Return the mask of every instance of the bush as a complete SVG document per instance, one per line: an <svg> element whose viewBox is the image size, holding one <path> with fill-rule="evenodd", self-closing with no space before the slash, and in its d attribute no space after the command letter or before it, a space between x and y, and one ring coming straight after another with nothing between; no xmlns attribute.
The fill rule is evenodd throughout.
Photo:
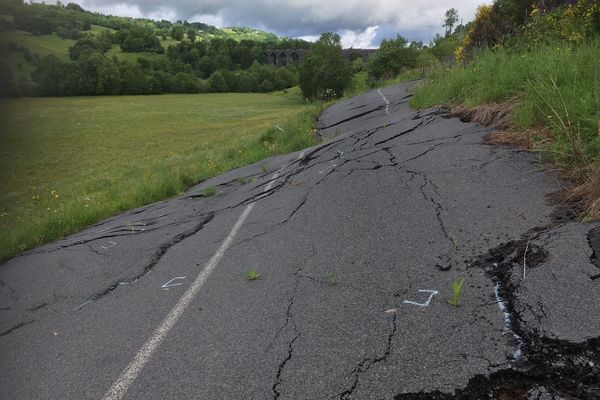
<svg viewBox="0 0 600 400"><path fill-rule="evenodd" d="M352 84L352 75L350 67L346 65L342 51L339 35L329 32L321 35L315 44L312 52L305 57L304 62L299 68L299 76L300 86L302 93L305 98L321 99L327 94L335 97L339 97L343 96L345 89L349 88Z"/></svg>
<svg viewBox="0 0 600 400"><path fill-rule="evenodd" d="M209 78L207 82L208 84L209 90L213 92L226 92L227 90L227 84L223 75L220 71L215 71Z"/></svg>
<svg viewBox="0 0 600 400"><path fill-rule="evenodd" d="M392 40L383 40L378 51L370 58L367 66L367 70L370 76L378 80L383 79L389 79L393 78L399 74L403 68L414 68L417 64L418 50L412 45L409 46L407 40L401 36L397 36L397 38Z"/></svg>

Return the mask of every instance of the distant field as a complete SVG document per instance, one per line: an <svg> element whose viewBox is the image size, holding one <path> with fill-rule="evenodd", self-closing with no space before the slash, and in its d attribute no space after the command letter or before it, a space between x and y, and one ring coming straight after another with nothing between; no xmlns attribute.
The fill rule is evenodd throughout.
<svg viewBox="0 0 600 400"><path fill-rule="evenodd" d="M125 60L131 62L136 62L138 58L142 57L150 60L163 59L167 59L167 54L160 54L152 52L143 52L127 53L122 51L119 45L112 44L114 45L105 53L109 58L115 55L121 60Z"/></svg>
<svg viewBox="0 0 600 400"><path fill-rule="evenodd" d="M29 49L30 53L42 57L49 55L53 55L65 61L69 59L69 48L75 44L75 40L61 38L55 34L49 35L34 35L28 32L16 30L0 33L0 41L7 42L13 42L19 46ZM122 51L119 45L113 45L105 55L111 57L115 55L123 60L134 62L140 57L146 58L151 60L163 58L166 59L166 54L159 54L150 52L130 53L126 53ZM17 52L11 52L11 56L8 58L7 62L13 72L18 72L17 77L23 73L28 74L35 69L34 65L24 60L22 56ZM116 31L109 28L95 25L91 26L91 33L98 34L104 30ZM169 44L177 44L178 42L169 38L166 40L161 40L163 47L167 48ZM17 67L20 62L22 67Z"/></svg>
<svg viewBox="0 0 600 400"><path fill-rule="evenodd" d="M91 25L91 27L90 32L95 34L95 35L99 34L104 31L107 30L112 31L110 32L114 33L118 32L114 29L108 27L96 25Z"/></svg>
<svg viewBox="0 0 600 400"><path fill-rule="evenodd" d="M32 55L38 54L41 57L52 54L64 60L68 59L69 55L68 51L69 47L74 45L75 41L68 39L63 39L55 34L49 35L34 35L28 32L16 30L4 32L0 35L0 40L7 42L11 41L22 47L29 49Z"/></svg>
<svg viewBox="0 0 600 400"><path fill-rule="evenodd" d="M33 246L62 236L120 211L175 195L191 184L232 168L254 162L269 155L294 150L314 143L311 131L316 108L307 108L296 91L290 93L254 94L216 94L60 98L26 98L0 101L0 142L0 260ZM286 125L286 120L290 127L284 141L274 137L272 127L268 144L260 135L277 123Z"/></svg>

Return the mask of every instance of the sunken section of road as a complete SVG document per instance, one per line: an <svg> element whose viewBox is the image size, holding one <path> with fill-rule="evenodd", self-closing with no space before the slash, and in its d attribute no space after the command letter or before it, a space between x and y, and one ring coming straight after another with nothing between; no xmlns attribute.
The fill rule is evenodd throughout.
<svg viewBox="0 0 600 400"><path fill-rule="evenodd" d="M61 241L37 249L0 265L0 397L8 399L69 399L96 398L157 399L238 398L309 399L592 398L600 397L600 226L573 222L548 198L558 188L555 178L542 171L531 153L485 145L486 128L444 117L438 109L415 111L408 108L409 85L400 85L358 96L327 109L319 119L320 133L328 142L299 154L276 158L229 173L192 188L185 196L123 214ZM465 278L461 306L450 306L453 282ZM189 292L206 266L216 266L200 288ZM161 328L175 310L181 310L167 330ZM249 282L244 273L257 270L261 278ZM205 197L207 186L217 186L217 196Z"/></svg>

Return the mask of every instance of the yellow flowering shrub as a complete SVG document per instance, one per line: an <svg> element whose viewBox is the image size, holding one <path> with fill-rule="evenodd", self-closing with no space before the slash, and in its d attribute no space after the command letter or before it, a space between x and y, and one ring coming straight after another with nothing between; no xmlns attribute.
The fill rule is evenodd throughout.
<svg viewBox="0 0 600 400"><path fill-rule="evenodd" d="M529 21L523 28L523 37L530 46L549 43L558 40L564 40L574 45L580 44L585 40L595 34L600 33L600 3L596 0L582 0L578 1L574 1L554 10L548 10L542 5L534 6L530 14L531 17Z"/></svg>
<svg viewBox="0 0 600 400"><path fill-rule="evenodd" d="M489 46L494 44L499 40L500 33L494 20L495 17L493 5L489 4L479 5L471 28L465 37L462 46L458 47L455 53L456 62L465 62L468 54L473 48L479 48Z"/></svg>

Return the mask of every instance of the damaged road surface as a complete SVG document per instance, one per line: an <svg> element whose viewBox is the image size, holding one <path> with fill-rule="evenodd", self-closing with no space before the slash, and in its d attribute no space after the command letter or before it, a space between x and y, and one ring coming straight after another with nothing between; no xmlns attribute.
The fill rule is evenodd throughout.
<svg viewBox="0 0 600 400"><path fill-rule="evenodd" d="M57 242L36 249L0 265L0 399L394 399L507 398L540 399L600 398L600 226L573 222L564 210L549 199L558 188L556 178L543 171L533 154L485 144L486 128L443 116L439 109L416 111L409 108L409 85L399 85L358 96L327 109L318 122L325 143L299 153L273 159L228 173L190 189L185 196L124 213ZM453 282L465 278L460 307L449 305ZM217 186L216 196L204 196L207 186ZM260 272L259 280L247 280L247 271Z"/></svg>

